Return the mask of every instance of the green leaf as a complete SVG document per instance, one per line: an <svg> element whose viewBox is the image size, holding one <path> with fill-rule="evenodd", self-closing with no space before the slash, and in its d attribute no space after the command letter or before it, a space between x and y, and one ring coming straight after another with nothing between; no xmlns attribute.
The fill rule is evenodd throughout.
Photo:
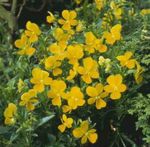
<svg viewBox="0 0 150 147"><path fill-rule="evenodd" d="M50 120L55 116L53 113L52 115L44 117L45 118L40 119L39 123L38 123L36 128L40 127L41 126Z"/></svg>

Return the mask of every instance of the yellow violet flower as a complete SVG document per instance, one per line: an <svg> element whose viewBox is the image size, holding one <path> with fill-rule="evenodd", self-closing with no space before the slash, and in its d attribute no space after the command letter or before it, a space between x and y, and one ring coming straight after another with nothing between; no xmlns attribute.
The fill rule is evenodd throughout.
<svg viewBox="0 0 150 147"><path fill-rule="evenodd" d="M34 110L35 108L35 104L39 102L38 101L36 97L37 93L34 89L30 89L29 91L25 93L21 96L21 100L19 104L21 106L26 106L27 110L30 111Z"/></svg>
<svg viewBox="0 0 150 147"><path fill-rule="evenodd" d="M143 79L142 74L144 72L144 68L142 68L140 64L136 61L135 64L136 62L136 69L137 67L135 74L134 75L136 83L139 84L141 83Z"/></svg>
<svg viewBox="0 0 150 147"><path fill-rule="evenodd" d="M61 27L65 30L70 30L71 28L71 26L76 26L77 24L77 20L76 19L77 15L75 11L63 10L62 13L62 15L64 19L59 19L58 22L64 26Z"/></svg>
<svg viewBox="0 0 150 147"><path fill-rule="evenodd" d="M120 7L116 4L115 3L114 1L111 1L110 6L113 11L114 17L115 15L116 19L121 19L121 17L123 10L122 8L118 8Z"/></svg>
<svg viewBox="0 0 150 147"><path fill-rule="evenodd" d="M121 93L125 91L127 88L125 84L122 84L122 76L119 74L115 74L117 75L110 75L107 79L107 83L110 85L106 85L104 88L105 91L109 93L110 93L110 98L115 100L116 99L120 99L121 95Z"/></svg>
<svg viewBox="0 0 150 147"><path fill-rule="evenodd" d="M69 70L69 75L67 77L68 82L69 81L74 79L74 78L77 74L77 72L79 64L77 63L73 65L73 68Z"/></svg>
<svg viewBox="0 0 150 147"><path fill-rule="evenodd" d="M38 40L38 36L41 34L41 30L39 28L37 24L33 23L30 21L29 20L26 24L26 29L28 30L25 30L25 34L29 37L29 40L32 44L32 42L36 42Z"/></svg>
<svg viewBox="0 0 150 147"><path fill-rule="evenodd" d="M50 12L48 11L49 16L46 17L47 22L51 24L52 23L56 20L55 19L54 15Z"/></svg>
<svg viewBox="0 0 150 147"><path fill-rule="evenodd" d="M64 32L64 30L60 28L56 28L54 31L53 35L55 39L59 42L61 42L62 45L63 43L66 47L66 44L70 36L68 34Z"/></svg>
<svg viewBox="0 0 150 147"><path fill-rule="evenodd" d="M83 67L81 66L78 67L78 73L82 75L81 76L82 80L88 84L90 84L92 82L92 78L94 79L98 79L99 77L98 66L97 62L90 57L86 57L88 58L83 59Z"/></svg>
<svg viewBox="0 0 150 147"><path fill-rule="evenodd" d="M105 0L95 0L96 7L99 11L100 10L104 7Z"/></svg>
<svg viewBox="0 0 150 147"><path fill-rule="evenodd" d="M70 108L74 110L78 108L76 107L83 106L85 102L83 93L81 92L80 88L75 86L76 87L72 87L70 92L67 93L64 98L67 100L68 104L68 106L72 107Z"/></svg>
<svg viewBox="0 0 150 147"><path fill-rule="evenodd" d="M96 37L92 32L86 32L85 35L85 41L86 45L85 46L85 50L89 52L90 53L94 53L95 52L95 48L97 44L98 39Z"/></svg>
<svg viewBox="0 0 150 147"><path fill-rule="evenodd" d="M21 79L20 78L17 85L18 89L19 94L25 86L25 84L23 80Z"/></svg>
<svg viewBox="0 0 150 147"><path fill-rule="evenodd" d="M136 60L135 59L131 59L131 58L133 54L132 52L128 51L123 55L115 57L120 61L121 66L124 67L124 66L130 69L134 68L135 66L136 61L135 63Z"/></svg>
<svg viewBox="0 0 150 147"><path fill-rule="evenodd" d="M15 104L11 103L9 103L7 108L6 108L4 112L5 122L3 122L7 125L13 125L15 123L15 119L14 116L15 116L17 112L17 108Z"/></svg>
<svg viewBox="0 0 150 147"><path fill-rule="evenodd" d="M77 5L79 5L82 1L83 0L74 0Z"/></svg>
<svg viewBox="0 0 150 147"><path fill-rule="evenodd" d="M64 113L61 120L62 124L58 126L58 129L63 133L64 132L66 128L71 128L73 123L73 119L71 118L67 118L67 117Z"/></svg>
<svg viewBox="0 0 150 147"><path fill-rule="evenodd" d="M98 136L95 129L89 129L89 125L88 121L82 121L82 122L79 127L74 129L73 132L73 136L76 138L81 138L81 143L84 144L87 142L88 139L93 145L97 140Z"/></svg>
<svg viewBox="0 0 150 147"><path fill-rule="evenodd" d="M48 49L50 52L54 54L56 59L58 60L62 60L66 57L66 53L65 48L66 50L66 45L61 43L64 43L62 42L58 44L56 43L51 44Z"/></svg>
<svg viewBox="0 0 150 147"><path fill-rule="evenodd" d="M48 85L50 85L52 81L53 80L49 77L49 73L46 71L42 70L39 68L35 68L32 70L32 74L33 78L31 78L30 82L34 84L34 89L38 92L43 92L45 87L43 86Z"/></svg>
<svg viewBox="0 0 150 147"><path fill-rule="evenodd" d="M106 102L102 99L108 96L108 93L103 91L104 90L104 86L101 84L97 84L95 87L89 86L86 88L86 92L90 98L88 100L88 104L91 104L89 105L96 103L96 108L99 109L106 107Z"/></svg>
<svg viewBox="0 0 150 147"><path fill-rule="evenodd" d="M31 46L31 42L30 44L29 40L25 34L24 33L21 37L21 39L17 39L15 42L15 46L20 49L22 49L16 53L20 54L18 55L26 55L30 56L33 55L36 49L32 47Z"/></svg>
<svg viewBox="0 0 150 147"><path fill-rule="evenodd" d="M52 99L52 104L55 106L59 106L59 108L62 104L62 102L61 98L64 97L65 93L64 92L66 88L66 83L64 81L60 80L53 80L53 82L51 84L51 88L49 92L48 93L48 97Z"/></svg>
<svg viewBox="0 0 150 147"><path fill-rule="evenodd" d="M52 70L54 76L58 76L58 75L62 74L62 71L59 67L61 66L61 62L57 60L58 59L54 56L48 56L50 57L46 58L44 64L45 62L45 69L48 70Z"/></svg>
<svg viewBox="0 0 150 147"><path fill-rule="evenodd" d="M82 58L84 54L83 51L83 47L80 45L76 45L78 44L74 45L70 45L67 47L67 51L66 55L67 53L66 57L69 59L69 63L74 65L78 63L78 60Z"/></svg>
<svg viewBox="0 0 150 147"><path fill-rule="evenodd" d="M112 45L117 41L121 39L121 32L122 28L121 24L116 24L118 25L113 26L110 31L111 32L104 32L103 36L106 40L106 43Z"/></svg>
<svg viewBox="0 0 150 147"><path fill-rule="evenodd" d="M140 13L140 14L144 16L145 15L146 15L150 14L150 9L142 9Z"/></svg>
<svg viewBox="0 0 150 147"><path fill-rule="evenodd" d="M86 45L85 46L85 50L89 52L90 53L94 53L96 49L97 50L100 52L106 52L107 50L107 46L103 44L102 45L102 40L96 38L96 37L92 32L89 32L85 33L85 41Z"/></svg>

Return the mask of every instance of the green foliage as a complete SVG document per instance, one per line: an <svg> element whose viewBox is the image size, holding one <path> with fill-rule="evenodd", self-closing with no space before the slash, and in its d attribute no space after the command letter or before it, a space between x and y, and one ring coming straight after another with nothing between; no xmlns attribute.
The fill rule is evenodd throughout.
<svg viewBox="0 0 150 147"><path fill-rule="evenodd" d="M127 102L129 102L128 105L130 106L129 111L128 109L129 114L134 115L134 117L137 117L136 128L138 129L142 129L143 135L144 135L143 140L147 142L148 143L150 143L150 122L149 124L150 120L150 94L146 95L142 95L140 92L137 96L132 98L133 99Z"/></svg>

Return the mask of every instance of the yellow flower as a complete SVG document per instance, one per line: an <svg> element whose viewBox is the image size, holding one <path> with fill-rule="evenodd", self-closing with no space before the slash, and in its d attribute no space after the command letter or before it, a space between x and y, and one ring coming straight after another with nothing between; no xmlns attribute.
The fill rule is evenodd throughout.
<svg viewBox="0 0 150 147"><path fill-rule="evenodd" d="M17 85L18 89L19 94L20 93L24 87L25 85L24 81L21 79L20 78Z"/></svg>
<svg viewBox="0 0 150 147"><path fill-rule="evenodd" d="M15 104L11 103L9 103L7 108L6 108L4 112L5 122L3 122L7 125L13 125L15 123L15 119L14 116L15 116L17 112L17 108Z"/></svg>
<svg viewBox="0 0 150 147"><path fill-rule="evenodd" d="M56 60L62 60L66 57L66 53L65 48L66 50L66 45L65 44L61 44L62 42L58 44L56 43L54 43L49 46L48 50L55 55Z"/></svg>
<svg viewBox="0 0 150 147"><path fill-rule="evenodd" d="M96 37L92 32L89 32L85 33L85 41L86 45L85 46L85 50L89 52L90 53L94 53L96 49L97 50L100 52L106 52L107 50L107 46L103 44L102 45L102 40L96 38Z"/></svg>
<svg viewBox="0 0 150 147"><path fill-rule="evenodd" d="M79 66L81 67L78 67L78 73L82 75L81 77L83 81L87 83L88 84L90 84L92 82L92 78L97 79L99 78L99 75L97 62L90 57L86 57L88 58L83 59L83 67Z"/></svg>
<svg viewBox="0 0 150 147"><path fill-rule="evenodd" d="M73 78L77 75L78 63L77 63L75 64L74 64L72 69L69 70L69 74L67 78L68 81L73 80L71 79L75 79Z"/></svg>
<svg viewBox="0 0 150 147"><path fill-rule="evenodd" d="M74 0L77 5L79 5L82 1L83 0Z"/></svg>
<svg viewBox="0 0 150 147"><path fill-rule="evenodd" d="M68 92L65 96L66 101L67 99L68 105L68 106L72 107L70 108L74 110L78 108L76 107L83 106L85 102L83 93L81 92L80 88L75 86L76 87L72 87L70 92Z"/></svg>
<svg viewBox="0 0 150 147"><path fill-rule="evenodd" d="M67 56L68 60L69 58L69 63L74 65L78 63L78 60L82 58L84 54L83 51L83 49L81 45L69 45L67 48L67 54L66 52Z"/></svg>
<svg viewBox="0 0 150 147"><path fill-rule="evenodd" d="M26 27L27 31L26 29L25 34L29 37L29 41L32 42L36 42L38 40L38 36L41 34L41 30L39 29L38 25L29 21L26 23Z"/></svg>
<svg viewBox="0 0 150 147"><path fill-rule="evenodd" d="M110 75L107 79L107 83L110 85L106 85L104 88L105 91L109 93L111 93L110 96L111 99L119 99L121 97L121 93L125 91L127 89L125 84L122 84L122 76L119 74L115 74L117 75Z"/></svg>
<svg viewBox="0 0 150 147"><path fill-rule="evenodd" d="M97 9L100 10L104 7L105 0L95 0L96 6Z"/></svg>
<svg viewBox="0 0 150 147"><path fill-rule="evenodd" d="M135 62L136 64L135 59L131 59L131 58L133 54L132 52L128 51L123 55L115 57L120 61L121 66L124 67L124 66L130 69L134 68L135 66Z"/></svg>
<svg viewBox="0 0 150 147"><path fill-rule="evenodd" d="M67 117L64 113L61 120L62 124L58 126L58 129L63 133L64 132L66 128L71 128L73 123L73 119L71 118L67 118Z"/></svg>
<svg viewBox="0 0 150 147"><path fill-rule="evenodd" d="M106 102L102 99L104 98L109 95L107 94L109 93L102 91L104 90L104 86L101 84L97 84L95 87L89 86L86 88L86 92L90 98L88 100L88 104L91 104L89 105L96 103L96 108L99 109L106 107Z"/></svg>
<svg viewBox="0 0 150 147"><path fill-rule="evenodd" d="M62 30L64 29L58 28L57 27L54 31L53 35L55 39L59 42L61 42L62 45L63 43L66 47L66 42L67 42L70 36L66 33Z"/></svg>
<svg viewBox="0 0 150 147"><path fill-rule="evenodd" d="M44 64L45 62L45 69L50 70L52 70L54 76L58 76L58 75L62 74L62 70L59 68L57 68L61 66L61 62L57 60L55 56L48 56L50 57L46 58Z"/></svg>
<svg viewBox="0 0 150 147"><path fill-rule="evenodd" d="M30 89L29 91L25 93L21 96L21 100L19 104L21 106L26 106L27 110L30 111L34 110L35 108L35 104L39 102L38 101L36 97L36 93L37 94L35 90L34 89Z"/></svg>
<svg viewBox="0 0 150 147"><path fill-rule="evenodd" d="M74 129L73 132L73 136L76 138L81 138L81 143L84 144L87 142L88 139L93 145L97 140L98 136L95 129L89 129L89 125L88 121L82 121L82 122L79 127Z"/></svg>
<svg viewBox="0 0 150 147"><path fill-rule="evenodd" d="M61 27L65 30L70 30L71 28L71 26L76 26L77 24L77 20L75 19L77 16L76 12L74 11L63 10L62 13L62 15L64 19L59 19L58 22L64 26Z"/></svg>
<svg viewBox="0 0 150 147"><path fill-rule="evenodd" d="M55 106L59 106L60 107L62 103L62 102L61 98L66 94L64 92L66 88L66 83L64 81L60 80L53 80L53 82L51 84L51 88L49 92L48 93L48 97L51 98L52 98L52 104Z"/></svg>
<svg viewBox="0 0 150 147"><path fill-rule="evenodd" d="M111 1L110 6L113 11L113 13L116 18L117 19L121 19L122 12L123 12L122 8L118 8L120 7L116 4L115 3L114 1Z"/></svg>
<svg viewBox="0 0 150 147"><path fill-rule="evenodd" d="M46 17L47 22L51 24L52 23L56 20L55 19L54 15L50 12L48 10L49 16Z"/></svg>
<svg viewBox="0 0 150 147"><path fill-rule="evenodd" d="M140 13L140 14L144 16L145 15L149 15L150 13L150 9L142 9Z"/></svg>
<svg viewBox="0 0 150 147"><path fill-rule="evenodd" d="M30 56L34 54L35 50L35 48L31 47L31 42L30 44L29 40L25 34L24 34L20 37L22 38L15 41L15 46L20 49L22 49L16 53L20 54L18 55L26 55Z"/></svg>
<svg viewBox="0 0 150 147"><path fill-rule="evenodd" d="M44 90L44 86L46 85L50 85L52 81L53 80L49 77L49 73L45 71L40 69L41 68L35 68L32 70L32 74L33 78L32 77L30 81L32 81L30 82L34 84L34 89L38 92L43 92Z"/></svg>
<svg viewBox="0 0 150 147"><path fill-rule="evenodd" d="M143 69L137 61L134 63L136 63L136 67L137 67L136 71L134 75L136 83L139 84L142 82L143 78L141 74L144 72L144 67Z"/></svg>
<svg viewBox="0 0 150 147"><path fill-rule="evenodd" d="M86 32L85 35L85 41L86 45L85 46L85 50L89 52L90 53L94 53L95 52L95 48L97 44L97 42L98 40L92 32Z"/></svg>
<svg viewBox="0 0 150 147"><path fill-rule="evenodd" d="M110 31L111 32L104 32L103 36L106 40L106 43L112 45L117 41L121 39L121 34L122 26L120 24L116 24L118 25L113 26Z"/></svg>
<svg viewBox="0 0 150 147"><path fill-rule="evenodd" d="M69 114L72 110L72 107L67 105L63 105L62 108L63 113L65 113L69 112Z"/></svg>

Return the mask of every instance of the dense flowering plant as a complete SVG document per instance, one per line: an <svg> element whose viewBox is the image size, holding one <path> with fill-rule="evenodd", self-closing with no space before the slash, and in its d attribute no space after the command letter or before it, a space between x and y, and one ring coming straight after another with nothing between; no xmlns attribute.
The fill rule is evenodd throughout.
<svg viewBox="0 0 150 147"><path fill-rule="evenodd" d="M22 33L20 39L15 40L15 45L18 49L16 53L23 58L29 60L26 62L33 62L29 68L28 73L24 73L25 75L18 80L18 97L17 101L11 100L4 112L5 121L3 122L7 125L14 125L19 126L21 118L24 114L24 120L27 119L20 128L25 128L25 125L29 126L34 125L40 117L47 116L52 113L57 120L55 127L58 133L65 133L77 140L77 139L81 140L81 144L85 144L86 142L95 143L102 134L95 129L97 122L93 122L87 111L85 117L82 113L83 110L100 113L102 109L106 108L108 103L111 101L117 101L127 96L130 87L138 85L142 82L142 74L144 70L134 55L134 51L127 49L122 49L121 45L124 40L124 31L123 16L131 10L125 6L130 4L124 0L116 1L95 0L94 3L88 5L93 7L95 17L91 25L83 19L80 19L84 8L72 10L62 10L62 19L54 15L49 11L46 19L48 24L43 30L36 24L30 21L26 22L26 28ZM128 80L130 76L132 79L132 86ZM76 1L77 5L83 2L81 1ZM100 22L98 24L97 22L101 16ZM95 22L98 26L93 27ZM145 13L145 10L140 13ZM29 124L27 120L31 121Z"/></svg>

